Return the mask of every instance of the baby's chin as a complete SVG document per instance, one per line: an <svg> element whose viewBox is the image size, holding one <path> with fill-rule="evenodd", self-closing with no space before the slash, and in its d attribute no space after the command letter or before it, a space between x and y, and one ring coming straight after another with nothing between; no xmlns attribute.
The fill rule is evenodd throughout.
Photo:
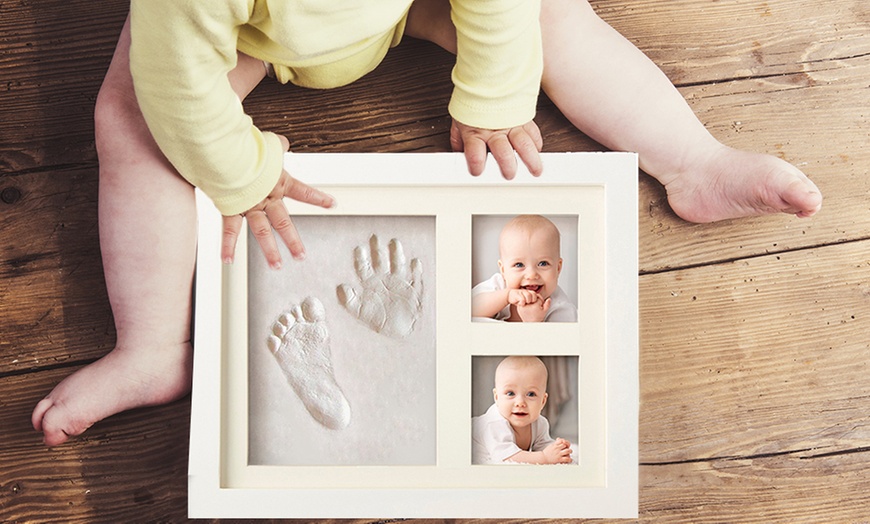
<svg viewBox="0 0 870 524"><path fill-rule="evenodd" d="M517 414L512 414L509 420L512 427L517 428L522 428L530 425L536 421L540 415L527 413L521 416L515 415Z"/></svg>

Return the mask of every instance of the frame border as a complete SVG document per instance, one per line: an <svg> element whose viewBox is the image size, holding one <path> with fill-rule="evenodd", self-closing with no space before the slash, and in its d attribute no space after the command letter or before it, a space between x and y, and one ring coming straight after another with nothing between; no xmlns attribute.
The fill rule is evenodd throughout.
<svg viewBox="0 0 870 524"><path fill-rule="evenodd" d="M604 323L606 376L604 380L604 479L600 487L522 488L537 504L517 506L518 488L424 488L404 489L355 487L351 488L260 489L225 486L227 462L224 449L228 434L222 420L231 398L225 387L228 374L226 341L235 335L225 318L224 301L232 302L241 290L227 277L232 268L220 263L221 217L205 195L197 191L199 222L195 324L194 381L192 398L189 476L189 516L194 517L294 517L298 518L471 517L605 517L637 517L638 500L638 289L637 156L633 153L543 153L546 175L534 179L520 163L518 176L512 181L503 180L491 158L483 175L471 178L467 173L463 155L454 153L348 154L287 154L285 161L289 172L316 173L318 177L299 177L319 187L364 186L373 188L438 186L459 187L529 187L586 186L603 188L605 237L605 300Z"/></svg>

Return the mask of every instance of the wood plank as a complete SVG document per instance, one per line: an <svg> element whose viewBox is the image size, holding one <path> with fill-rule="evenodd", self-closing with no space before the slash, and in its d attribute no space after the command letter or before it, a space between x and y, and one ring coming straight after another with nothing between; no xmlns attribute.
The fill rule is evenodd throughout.
<svg viewBox="0 0 870 524"><path fill-rule="evenodd" d="M3 313L4 326L0 333L0 375L73 361L94 360L112 348L114 343L114 327L103 280L96 220L97 177L95 169L31 173L0 180L0 193L10 203L0 200L0 309Z"/></svg>
<svg viewBox="0 0 870 524"><path fill-rule="evenodd" d="M189 401L185 399L162 407L136 410L112 417L94 426L82 436L62 446L50 449L43 446L40 435L30 427L30 410L52 387L72 370L60 369L5 377L0 383L0 470L0 522L180 522L186 519L186 482L189 423Z"/></svg>
<svg viewBox="0 0 870 524"><path fill-rule="evenodd" d="M93 108L97 93L125 18L128 2L117 0L96 3L83 0L43 0L39 2L2 2L3 16L0 21L0 69L3 73L0 82L0 105L3 109L3 124L0 128L0 173L39 169L47 165L65 165L94 161L93 134Z"/></svg>
<svg viewBox="0 0 870 524"><path fill-rule="evenodd" d="M641 463L655 463L798 452L810 455L870 448L870 369L867 361L870 327L870 286L866 277L870 268L870 240L645 276L641 280Z"/></svg>
<svg viewBox="0 0 870 524"><path fill-rule="evenodd" d="M640 467L641 493L640 514L642 522L690 522L694 523L733 522L766 524L773 522L804 523L832 522L851 523L866 522L870 505L867 472L870 468L870 452L812 458L794 455Z"/></svg>
<svg viewBox="0 0 870 524"><path fill-rule="evenodd" d="M656 62L677 85L720 82L740 78L800 73L817 62L830 62L845 58L870 55L870 42L866 37L870 22L870 8L866 2L852 0L823 4L809 4L802 0L671 0L664 2L656 0L592 0L592 4L600 16L623 34Z"/></svg>

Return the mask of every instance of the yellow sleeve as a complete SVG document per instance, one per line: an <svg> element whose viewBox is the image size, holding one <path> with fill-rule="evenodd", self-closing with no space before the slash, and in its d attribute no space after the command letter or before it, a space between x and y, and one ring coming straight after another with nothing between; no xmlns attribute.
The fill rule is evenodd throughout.
<svg viewBox="0 0 870 524"><path fill-rule="evenodd" d="M543 68L543 56L539 18L541 0L451 0L451 15L457 30L457 60L452 75L454 89L449 106L450 114L458 121L471 126L487 129L502 129L525 124L534 118Z"/></svg>
<svg viewBox="0 0 870 524"><path fill-rule="evenodd" d="M250 4L244 0L209 2L193 0L132 0L131 5L131 37L130 64L137 100L150 130L161 150L183 177L206 193L224 216L238 214L256 205L274 188L282 170L283 150L276 134L260 132L244 112L240 101L230 85L226 74L237 65L236 40L239 26L245 23L250 15Z"/></svg>

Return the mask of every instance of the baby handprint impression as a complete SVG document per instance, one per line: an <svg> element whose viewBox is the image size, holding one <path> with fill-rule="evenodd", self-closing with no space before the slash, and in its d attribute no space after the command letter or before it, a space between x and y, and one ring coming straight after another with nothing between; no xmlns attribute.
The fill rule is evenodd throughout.
<svg viewBox="0 0 870 524"><path fill-rule="evenodd" d="M405 338L411 333L422 312L422 265L416 257L408 263L405 257L402 245L396 238L389 241L388 252L382 248L377 235L371 235L368 246L359 246L354 249L354 265L359 282L356 286L345 284L338 286L337 291L338 299L350 313L374 331L393 338Z"/></svg>

